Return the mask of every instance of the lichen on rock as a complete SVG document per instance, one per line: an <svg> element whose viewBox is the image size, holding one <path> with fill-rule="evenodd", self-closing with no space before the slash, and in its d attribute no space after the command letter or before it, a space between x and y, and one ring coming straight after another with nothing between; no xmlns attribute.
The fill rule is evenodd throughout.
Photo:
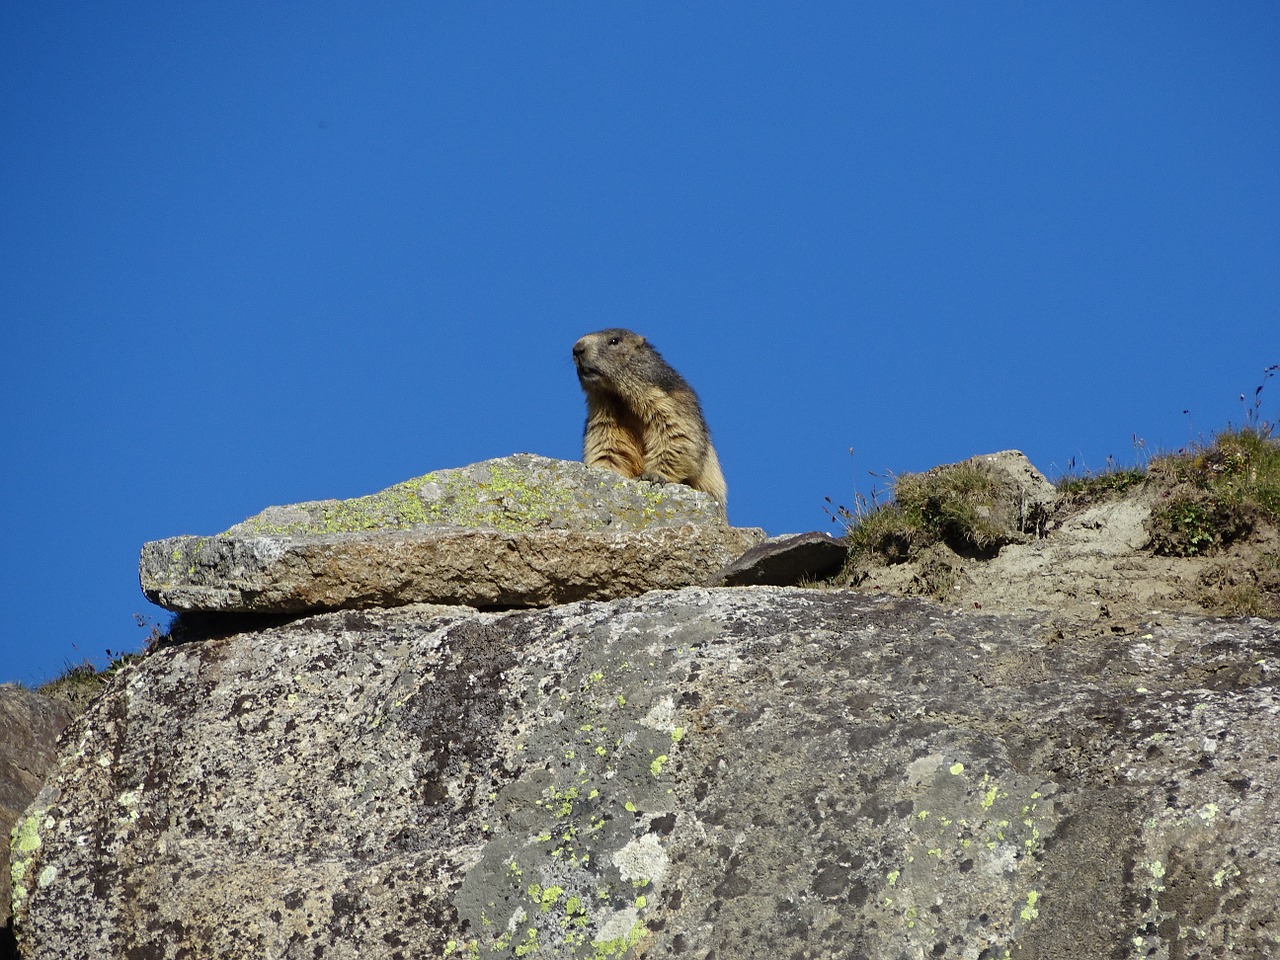
<svg viewBox="0 0 1280 960"><path fill-rule="evenodd" d="M392 486L381 492L346 500L325 500L269 508L223 532L226 537L281 537L434 527L463 527L519 532L547 529L606 530L636 530L693 523L721 524L719 515L711 498L680 484L660 484L625 480L612 472L587 467L578 462L551 459L531 454L517 454L464 467L438 470Z"/></svg>
<svg viewBox="0 0 1280 960"><path fill-rule="evenodd" d="M1277 951L1280 769L1274 746L1280 635L1274 622L1165 618L1132 635L1073 637L1036 620L842 592L758 587L747 590L694 588L503 614L435 606L326 613L274 627L162 648L125 669L75 726L32 825L23 828L18 936L25 960L130 956L503 957L775 956L1096 957L1121 954L1267 956Z"/></svg>
<svg viewBox="0 0 1280 960"><path fill-rule="evenodd" d="M577 463L522 454L460 468L437 471L369 496L272 507L218 535L176 537L144 544L139 563L140 582L148 599L176 612L295 614L327 610L396 606L413 603L444 603L486 608L541 606L584 599L604 599L699 583L765 537L762 530L727 527L710 496L682 485L635 481Z"/></svg>

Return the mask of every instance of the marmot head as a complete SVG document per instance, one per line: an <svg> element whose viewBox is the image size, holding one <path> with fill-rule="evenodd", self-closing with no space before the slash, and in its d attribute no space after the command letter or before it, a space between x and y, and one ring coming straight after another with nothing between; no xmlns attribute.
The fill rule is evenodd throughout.
<svg viewBox="0 0 1280 960"><path fill-rule="evenodd" d="M627 370L634 370L637 365L634 359L640 354L651 350L644 337L623 328L610 328L582 336L573 347L573 356L579 379L584 388L604 387L623 378Z"/></svg>

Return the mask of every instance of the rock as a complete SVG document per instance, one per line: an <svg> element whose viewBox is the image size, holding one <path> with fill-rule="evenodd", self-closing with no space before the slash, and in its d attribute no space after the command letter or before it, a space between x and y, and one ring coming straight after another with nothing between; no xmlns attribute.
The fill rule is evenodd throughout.
<svg viewBox="0 0 1280 960"><path fill-rule="evenodd" d="M595 531L633 531L693 524L723 525L716 502L708 495L681 484L660 484L623 479L620 475L573 461L556 460L532 454L516 454L463 467L439 470L388 488L380 493L348 500L327 500L269 508L229 529L223 536L250 538L299 536L397 529L460 527L519 532L548 529Z"/></svg>
<svg viewBox="0 0 1280 960"><path fill-rule="evenodd" d="M52 766L56 756L56 741L75 713L70 705L12 684L0 684L0 832L7 842L0 844L0 876L4 881L4 892L0 894L0 928L7 927L10 916L10 900L7 888L10 871L8 835L10 831L42 786L46 773Z"/></svg>
<svg viewBox="0 0 1280 960"><path fill-rule="evenodd" d="M332 500L270 508L215 537L178 537L145 544L140 561L141 586L149 600L174 611L289 613L421 603L450 603L484 608L534 606L585 599L605 599L697 583L765 537L762 530L724 527L715 500L684 485L637 482L577 463L523 454L456 469L439 471L354 500Z"/></svg>
<svg viewBox="0 0 1280 960"><path fill-rule="evenodd" d="M174 611L292 613L425 603L457 604L480 608L543 606L583 599L608 599L697 582L763 538L762 530L689 525L630 532L547 530L523 532L450 528L283 537L182 537L145 544L141 562L143 589L149 600Z"/></svg>
<svg viewBox="0 0 1280 960"><path fill-rule="evenodd" d="M1018 489L1022 506L1020 512L1024 518L1033 517L1037 511L1051 507L1059 499L1057 490L1020 450L1006 450L990 454L976 456L965 462L984 464L990 469L1003 475Z"/></svg>
<svg viewBox="0 0 1280 960"><path fill-rule="evenodd" d="M16 933L25 960L70 957L593 957L976 957L1273 956L1280 947L1280 760L1275 745L1280 628L1272 621L1171 618L1128 636L1078 638L1026 617L950 611L927 602L762 586L750 591L700 588L497 615L435 606L323 614L261 631L163 648L118 672L107 692L69 729L56 770L16 830Z"/></svg>
<svg viewBox="0 0 1280 960"><path fill-rule="evenodd" d="M1058 500L1057 490L1025 456L1020 450L1008 450L977 456L961 462L935 467L920 475L925 478L935 478L960 468L977 467L989 474L993 481L989 490L990 500L981 508L996 534L997 544L1021 543L1040 532Z"/></svg>
<svg viewBox="0 0 1280 960"><path fill-rule="evenodd" d="M755 546L707 580L708 586L734 586L765 585L786 586L799 585L802 581L820 579L838 572L846 559L847 549L843 543L822 532L809 532L773 537Z"/></svg>

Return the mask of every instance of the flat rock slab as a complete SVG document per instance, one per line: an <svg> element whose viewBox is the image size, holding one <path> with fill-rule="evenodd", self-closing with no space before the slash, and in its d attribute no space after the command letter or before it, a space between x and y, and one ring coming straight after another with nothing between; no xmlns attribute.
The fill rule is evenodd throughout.
<svg viewBox="0 0 1280 960"><path fill-rule="evenodd" d="M140 582L148 599L175 612L298 613L419 603L456 604L480 608L536 607L584 599L607 599L699 583L764 538L762 529L726 527L715 500L684 485L634 481L578 463L522 454L465 467L434 472L365 497L272 507L213 537L183 536L145 544L140 558Z"/></svg>
<svg viewBox="0 0 1280 960"><path fill-rule="evenodd" d="M773 537L755 546L721 570L708 581L708 586L743 586L758 585L791 586L833 575L839 571L847 555L847 546L823 532L807 532Z"/></svg>
<svg viewBox="0 0 1280 960"><path fill-rule="evenodd" d="M532 454L518 454L461 467L434 471L367 496L343 500L325 500L270 507L224 532L231 536L291 536L450 526L515 531L550 529L629 531L689 524L724 525L724 519L713 497L681 484L659 484L626 479L610 471Z"/></svg>
<svg viewBox="0 0 1280 960"><path fill-rule="evenodd" d="M608 599L698 583L765 537L759 529L688 525L635 532L548 530L523 532L446 528L287 537L179 537L145 544L140 562L142 589L149 600L175 612L295 613L427 603L464 605L483 609L544 606L584 599Z"/></svg>

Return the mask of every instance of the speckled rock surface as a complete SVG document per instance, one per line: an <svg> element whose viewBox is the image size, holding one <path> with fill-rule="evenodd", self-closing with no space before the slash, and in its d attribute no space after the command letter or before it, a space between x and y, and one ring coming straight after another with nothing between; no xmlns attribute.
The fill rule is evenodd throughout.
<svg viewBox="0 0 1280 960"><path fill-rule="evenodd" d="M418 607L319 615L267 630L164 648L119 672L109 690L69 731L57 770L16 831L17 931L24 958L399 957L994 958L1271 957L1280 952L1280 636L1274 622L1168 618L1130 636L1077 638L1016 617L950 611L925 602L778 587L655 592L638 598L501 614Z"/></svg>
<svg viewBox="0 0 1280 960"><path fill-rule="evenodd" d="M627 532L547 530L525 532L448 528L329 534L283 538L185 537L146 544L141 563L143 588L148 599L173 611L291 613L425 603L455 604L486 608L545 606L582 599L606 599L697 583L765 537L760 529L689 525Z"/></svg>
<svg viewBox="0 0 1280 960"><path fill-rule="evenodd" d="M272 507L214 537L181 536L145 544L140 558L140 582L148 599L173 611L289 613L423 603L463 604L481 608L539 606L584 599L604 599L696 584L765 537L762 530L726 527L712 498L683 485L628 481L610 472L528 454L519 454L466 467L435 472L367 497Z"/></svg>
<svg viewBox="0 0 1280 960"><path fill-rule="evenodd" d="M44 697L33 691L11 684L0 684L0 836L6 838L24 810L36 795L56 757L56 741L76 712L68 703ZM7 888L7 880L10 874L9 848L7 842L0 845L0 876L6 883L0 891L0 928L7 926L10 916L10 904Z"/></svg>
<svg viewBox="0 0 1280 960"><path fill-rule="evenodd" d="M463 467L438 470L371 495L348 500L327 500L269 508L229 529L224 535L241 537L310 535L440 526L492 529L514 532L547 529L602 531L630 531L691 524L719 525L723 522L713 498L681 484L660 484L626 480L611 471L588 467L577 461L556 460L532 454L516 454Z"/></svg>

